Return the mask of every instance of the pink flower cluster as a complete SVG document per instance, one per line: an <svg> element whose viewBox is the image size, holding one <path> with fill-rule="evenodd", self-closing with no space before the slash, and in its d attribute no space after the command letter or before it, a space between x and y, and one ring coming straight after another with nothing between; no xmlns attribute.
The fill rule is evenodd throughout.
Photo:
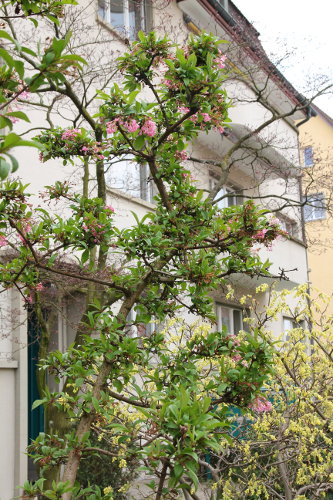
<svg viewBox="0 0 333 500"><path fill-rule="evenodd" d="M263 229L259 231L252 236L253 239L260 240L264 240L265 238L266 232L267 234L268 229Z"/></svg>
<svg viewBox="0 0 333 500"><path fill-rule="evenodd" d="M0 236L0 247L6 246L8 243L7 239L3 236Z"/></svg>
<svg viewBox="0 0 333 500"><path fill-rule="evenodd" d="M271 402L266 399L266 398L262 396L258 396L249 404L249 408L259 413L265 412L269 412L273 409Z"/></svg>
<svg viewBox="0 0 333 500"><path fill-rule="evenodd" d="M168 79L164 79L162 82L163 84L171 90L177 90L179 85L178 83L171 81L173 80Z"/></svg>
<svg viewBox="0 0 333 500"><path fill-rule="evenodd" d="M184 161L188 159L188 155L186 151L178 151L175 153L175 157L178 159L182 161Z"/></svg>
<svg viewBox="0 0 333 500"><path fill-rule="evenodd" d="M214 59L214 61L219 69L221 69L225 68L225 62L227 58L225 55L224 56L220 50L219 51L219 55L218 57Z"/></svg>
<svg viewBox="0 0 333 500"><path fill-rule="evenodd" d="M155 136L157 131L157 127L155 122L149 118L150 119L146 120L141 128L141 132L140 133L151 137Z"/></svg>
<svg viewBox="0 0 333 500"><path fill-rule="evenodd" d="M114 208L110 205L105 205L104 209L107 211L114 213L115 212Z"/></svg>
<svg viewBox="0 0 333 500"><path fill-rule="evenodd" d="M61 139L64 140L71 140L75 139L75 137L81 133L80 129L66 129L62 134Z"/></svg>
<svg viewBox="0 0 333 500"><path fill-rule="evenodd" d="M190 108L183 106L179 106L178 109L179 112L182 113L186 114L187 113L190 111Z"/></svg>
<svg viewBox="0 0 333 500"><path fill-rule="evenodd" d="M131 119L124 121L119 118L115 118L115 119L111 121L106 123L106 130L108 134L114 134L117 130L118 124L125 128L127 132L132 133L137 131L141 127L135 119ZM155 135L157 131L157 127L155 122L149 118L142 124L140 134L151 136L151 137Z"/></svg>

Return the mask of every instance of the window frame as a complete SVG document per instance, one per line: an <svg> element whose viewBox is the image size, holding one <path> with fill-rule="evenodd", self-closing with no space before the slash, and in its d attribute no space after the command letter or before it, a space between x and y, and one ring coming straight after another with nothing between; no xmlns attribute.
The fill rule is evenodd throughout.
<svg viewBox="0 0 333 500"><path fill-rule="evenodd" d="M150 173L148 164L140 165L134 161L134 157L126 156L118 159L113 157L105 176L107 187L125 194L130 197L138 199L154 204L156 203L154 197L157 193L155 185L153 181L150 177ZM124 186L118 187L113 185L114 181L111 180L112 174L112 167L113 161L115 166L124 163L125 175L129 175L128 169L131 164L133 165L132 179L124 180ZM128 180L135 182L134 187L127 184ZM114 179L118 180L114 175ZM138 173L137 177L134 176Z"/></svg>
<svg viewBox="0 0 333 500"><path fill-rule="evenodd" d="M123 5L123 13L124 25L120 25L118 26L112 23L112 4L113 0L98 0L97 12L100 19L107 24L123 38L128 38L133 41L137 38L138 31L142 31L146 32L150 30L151 18L150 14L151 6L148 0L120 0ZM131 30L130 21L130 2L137 4L140 10L140 22L138 28L135 32Z"/></svg>
<svg viewBox="0 0 333 500"><path fill-rule="evenodd" d="M217 330L222 331L223 326L227 326L223 323L222 314L222 309L227 309L229 313L229 317L230 331L228 333L232 335L238 335L239 331L245 330L243 319L244 319L244 310L240 307L235 306L227 304L220 302L215 302L215 308L217 323ZM236 332L234 321L234 312L240 312L240 328Z"/></svg>
<svg viewBox="0 0 333 500"><path fill-rule="evenodd" d="M324 202L325 198L323 193L315 193L303 197L304 206L303 204L303 210L304 222L309 222L318 220L322 220L326 218L326 214ZM315 204L317 201L318 205Z"/></svg>
<svg viewBox="0 0 333 500"><path fill-rule="evenodd" d="M215 200L223 196L226 197L214 204L220 209L229 208L235 206L243 205L244 201L243 196L243 189L234 185L227 183L223 185L214 198ZM211 173L209 177L209 189L211 190L215 187L219 180L215 175Z"/></svg>

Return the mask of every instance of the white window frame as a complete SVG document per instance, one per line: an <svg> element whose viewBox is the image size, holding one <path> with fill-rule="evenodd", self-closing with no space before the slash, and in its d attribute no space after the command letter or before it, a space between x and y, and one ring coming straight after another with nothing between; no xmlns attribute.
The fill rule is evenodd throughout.
<svg viewBox="0 0 333 500"><path fill-rule="evenodd" d="M310 167L314 165L313 154L313 150L312 146L307 146L303 148L303 161L304 167Z"/></svg>
<svg viewBox="0 0 333 500"><path fill-rule="evenodd" d="M326 215L325 213L324 198L324 193L315 193L317 194L312 194L305 197L302 200L306 202L303 208L304 219L306 223L307 222L325 219Z"/></svg>
<svg viewBox="0 0 333 500"><path fill-rule="evenodd" d="M240 308L230 306L222 303L216 302L215 306L217 323L217 330L222 331L222 326L228 326L223 323L222 314L222 308L228 313L229 317L230 331L227 333L237 335L239 331L244 329L243 317L244 311ZM234 320L234 313L236 312L240 314L240 328L236 331Z"/></svg>
<svg viewBox="0 0 333 500"><path fill-rule="evenodd" d="M217 200L223 196L225 196L224 198L218 201L215 205L220 209L228 208L229 207L243 204L243 190L235 186L226 184L222 186L222 187L215 196L213 200ZM215 188L218 182L218 179L211 175L209 179L209 189L211 190Z"/></svg>
<svg viewBox="0 0 333 500"><path fill-rule="evenodd" d="M98 13L99 17L109 24L117 31L121 34L133 40L137 38L137 33L131 33L130 28L130 17L129 0L122 0L124 8L123 12L124 16L124 26L113 26L111 12L112 0L98 0ZM140 23L139 30L146 31L146 20L145 11L147 3L146 0L142 0L140 3ZM136 1L140 0L133 0Z"/></svg>

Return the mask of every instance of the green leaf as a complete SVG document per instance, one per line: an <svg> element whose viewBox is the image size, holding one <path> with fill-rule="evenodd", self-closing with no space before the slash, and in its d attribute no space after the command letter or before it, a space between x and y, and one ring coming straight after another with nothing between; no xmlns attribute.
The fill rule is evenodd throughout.
<svg viewBox="0 0 333 500"><path fill-rule="evenodd" d="M145 141L145 137L143 135L139 135L135 140L133 145L135 150L141 150L144 145Z"/></svg>
<svg viewBox="0 0 333 500"><path fill-rule="evenodd" d="M0 158L0 179L2 180L6 178L10 172L11 170L11 166L7 161L2 158Z"/></svg>
<svg viewBox="0 0 333 500"><path fill-rule="evenodd" d="M14 61L13 59L10 55L5 49L1 48L0 49L0 56L7 64L11 69L14 65Z"/></svg>
<svg viewBox="0 0 333 500"><path fill-rule="evenodd" d="M30 122L30 120L26 114L24 112L20 111L12 111L14 112L9 112L8 111L7 116L11 116L15 117L19 119L21 119L27 122Z"/></svg>
<svg viewBox="0 0 333 500"><path fill-rule="evenodd" d="M11 36L5 31L4 30L0 30L0 38L4 38L14 43L15 43L15 42Z"/></svg>
<svg viewBox="0 0 333 500"><path fill-rule="evenodd" d="M70 60L82 62L82 63L87 65L88 64L86 60L82 57L78 55L72 54L68 55L65 55L60 58L63 60Z"/></svg>
<svg viewBox="0 0 333 500"><path fill-rule="evenodd" d="M44 400L42 400L38 399L40 400L35 400L32 405L31 410L33 410L44 403Z"/></svg>
<svg viewBox="0 0 333 500"><path fill-rule="evenodd" d="M18 60L14 60L13 63L14 67L18 74L21 79L23 79L24 75L24 65L23 61Z"/></svg>
<svg viewBox="0 0 333 500"><path fill-rule="evenodd" d="M12 164L11 169L11 173L13 173L18 170L19 166L19 164L15 157L11 155L8 153L6 153L6 157L7 155L10 159Z"/></svg>

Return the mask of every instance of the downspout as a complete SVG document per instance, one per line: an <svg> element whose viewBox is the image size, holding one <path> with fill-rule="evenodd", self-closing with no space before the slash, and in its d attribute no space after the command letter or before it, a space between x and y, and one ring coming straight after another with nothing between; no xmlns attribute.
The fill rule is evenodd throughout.
<svg viewBox="0 0 333 500"><path fill-rule="evenodd" d="M309 268L308 255L308 248L306 239L305 224L303 205L301 208L301 214L302 230L303 240L306 245L306 257L307 279L307 296L306 303L307 301L308 310L311 311L311 302L310 295L311 291L310 284L310 275L311 269ZM306 118L297 124L296 123L296 127L300 127L303 124L310 120L311 117L317 116L317 112L308 104ZM312 329L312 323L311 316L309 313L309 317L307 321L308 325L307 325L310 332L310 349L312 352L312 346L314 342L311 335ZM299 183L299 187L301 200L303 199L302 184L301 177L298 181Z"/></svg>
<svg viewBox="0 0 333 500"><path fill-rule="evenodd" d="M306 111L306 118L297 124L296 125L297 128L301 126L303 124L310 120L311 117L313 117L317 116L317 112L310 106L312 105L308 105Z"/></svg>

